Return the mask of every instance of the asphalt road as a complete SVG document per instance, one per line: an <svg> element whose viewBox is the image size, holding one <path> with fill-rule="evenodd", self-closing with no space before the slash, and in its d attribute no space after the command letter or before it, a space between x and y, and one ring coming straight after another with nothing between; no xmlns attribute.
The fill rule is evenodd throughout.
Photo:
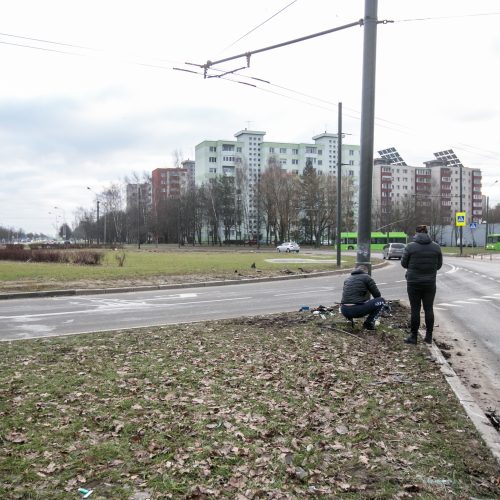
<svg viewBox="0 0 500 500"><path fill-rule="evenodd" d="M200 288L196 287L173 290L137 292L97 295L19 299L2 301L0 305L0 340L9 340L158 325L298 310L301 305L329 305L340 300L342 285L345 275L336 275L296 280L262 282ZM488 350L500 358L500 341L496 326L500 324L500 261L473 261L469 259L445 258L445 263L438 276L438 292L435 303L436 312L466 329L477 333ZM403 270L396 259L389 266L374 270L374 276L383 294L386 299L406 299L406 287Z"/></svg>

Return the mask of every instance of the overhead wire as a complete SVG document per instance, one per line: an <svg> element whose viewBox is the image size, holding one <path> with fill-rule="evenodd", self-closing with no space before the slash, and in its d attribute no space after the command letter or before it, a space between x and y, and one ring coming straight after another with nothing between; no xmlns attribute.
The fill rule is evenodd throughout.
<svg viewBox="0 0 500 500"><path fill-rule="evenodd" d="M238 74L243 68L231 71L223 71L210 66L208 70L224 73L213 77L252 87L259 90L315 107L329 111L336 111L337 103L286 87L276 84L264 79L248 75ZM5 33L0 33L0 35L44 43L98 52L105 52L101 49L80 45ZM242 78L254 80L285 91L325 104L326 106L296 98L276 91L243 81L227 78L228 73ZM375 117L377 121L385 123L389 125L378 124L379 127L409 135L419 135L414 131L405 125L381 118ZM0 44L76 56L89 55L80 53L31 45L8 42L0 40ZM486 150L462 143L458 143L454 148L466 151L467 148L477 150L468 152L490 159L496 159L500 157L500 153ZM203 76L203 73L178 67L168 67L163 65L132 61L122 61L121 62L144 67L181 71ZM472 14L460 16L446 16L397 20L393 22L423 21L494 15L500 15L499 11L492 13ZM295 0L273 15L263 23L252 30L253 31L293 4ZM360 116L345 114L353 119L360 120ZM352 108L344 107L355 113L360 115L360 112ZM189 63L185 63L200 67L200 65Z"/></svg>
<svg viewBox="0 0 500 500"><path fill-rule="evenodd" d="M258 29L285 10L292 5L298 1L294 0L288 4L277 12L255 27L236 40L226 47L220 52L222 52L233 46L240 41Z"/></svg>

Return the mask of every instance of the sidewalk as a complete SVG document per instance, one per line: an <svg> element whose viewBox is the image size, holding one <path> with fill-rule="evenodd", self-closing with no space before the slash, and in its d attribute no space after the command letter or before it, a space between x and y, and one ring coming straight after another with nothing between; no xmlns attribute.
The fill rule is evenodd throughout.
<svg viewBox="0 0 500 500"><path fill-rule="evenodd" d="M351 330L339 315L322 317L308 312L276 315L5 343L0 361L1 414L0 427L0 493L3 499L30 496L56 498L78 497L78 488L93 489L92 498L244 498L433 497L500 497L498 466L424 345L406 346L403 342L407 311L396 305L393 318L383 318L378 332Z"/></svg>

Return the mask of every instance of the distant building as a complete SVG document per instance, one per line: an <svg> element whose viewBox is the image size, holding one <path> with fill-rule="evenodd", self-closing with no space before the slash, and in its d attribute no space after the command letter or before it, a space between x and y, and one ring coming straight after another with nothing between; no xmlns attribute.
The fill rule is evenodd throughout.
<svg viewBox="0 0 500 500"><path fill-rule="evenodd" d="M179 198L184 189L187 187L188 181L188 170L184 168L158 168L152 171L152 201L155 206L161 201L163 201L169 198Z"/></svg>
<svg viewBox="0 0 500 500"><path fill-rule="evenodd" d="M460 208L460 171L462 171L462 210L466 212L468 222L480 221L482 217L481 173L480 169L464 167L454 153L450 150L434 153L435 159L424 162L424 166L409 166L401 157L393 147L386 150L379 151L382 157L374 159L372 196L373 204L373 210L378 212L382 218L391 214L395 206L410 203L415 209L428 214L432 211L438 210L441 224L449 224L453 222L455 214Z"/></svg>
<svg viewBox="0 0 500 500"><path fill-rule="evenodd" d="M206 140L198 144L195 149L196 171L195 179L198 186L218 176L236 177L238 169L244 172L243 178L247 181L242 189L252 193L258 182L262 173L268 166L272 162L280 165L282 169L294 175L301 175L309 160L319 175L336 175L338 162L337 135L326 132L313 137L313 143L270 142L264 140L265 131L256 131L244 129L235 134L236 140ZM356 191L359 177L360 145L342 144L342 157L343 169L343 173L353 177ZM256 199L249 196L246 210L249 215L250 233L257 234L257 218ZM357 213L357 206L354 211Z"/></svg>
<svg viewBox="0 0 500 500"><path fill-rule="evenodd" d="M150 183L129 183L126 187L126 197L127 211L138 206L139 194L141 206L145 209L149 210L152 205L152 187Z"/></svg>
<svg viewBox="0 0 500 500"><path fill-rule="evenodd" d="M188 159L181 162L182 168L183 168L188 171L187 172L187 181L189 185L191 185L195 183L195 161L191 160Z"/></svg>

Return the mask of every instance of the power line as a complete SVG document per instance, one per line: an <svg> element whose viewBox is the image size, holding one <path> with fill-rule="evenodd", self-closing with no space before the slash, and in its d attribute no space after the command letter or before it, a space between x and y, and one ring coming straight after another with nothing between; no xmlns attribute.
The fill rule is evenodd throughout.
<svg viewBox="0 0 500 500"><path fill-rule="evenodd" d="M281 13L293 4L298 0L293 0L293 1L284 7L264 21L254 28L246 33L242 36L223 49L221 52L222 52L233 46L247 36L253 32Z"/></svg>
<svg viewBox="0 0 500 500"><path fill-rule="evenodd" d="M469 14L449 16L438 16L434 17L416 18L402 19L393 21L394 23L403 22L427 21L452 19L463 18L476 17L485 16L500 15L500 12L493 12L489 13L485 13Z"/></svg>
<svg viewBox="0 0 500 500"><path fill-rule="evenodd" d="M216 68L210 67L210 71L222 72L217 77L231 82L248 86L304 104L329 111L335 111L337 104L333 102L282 86L261 78L245 75L234 75L257 81L319 102L328 105L324 106L303 100L247 82L225 78L224 75L232 74L245 68L225 72ZM74 48L99 52L104 50L86 46L12 34L0 33L1 36L5 36ZM74 56L91 56L88 54L80 53L12 42L0 41L1 44ZM465 151L489 159L497 159L500 153L481 149L467 144L459 143L454 149ZM415 131L404 125L377 117L378 122L382 121L389 125L377 124L382 128L409 135L420 135ZM362 18L360 21L288 42L252 52L257 53L300 41L357 25L362 25ZM132 61L120 61L129 64L157 69L166 69L187 72L202 76L203 73L177 67L172 68L158 64ZM396 21L401 22L448 19L452 18L494 15L500 15L500 13L489 13L487 14L474 14L462 16L450 16L431 18L409 19ZM360 121L360 117L350 114L346 115ZM186 63L200 68L206 66L190 63ZM360 114L360 112L352 108L347 108L355 113ZM209 64L215 64L222 61L217 61ZM467 151L473 148L477 151ZM386 21L379 21L385 24ZM234 59L240 55L229 59ZM398 128L389 126L393 125Z"/></svg>

